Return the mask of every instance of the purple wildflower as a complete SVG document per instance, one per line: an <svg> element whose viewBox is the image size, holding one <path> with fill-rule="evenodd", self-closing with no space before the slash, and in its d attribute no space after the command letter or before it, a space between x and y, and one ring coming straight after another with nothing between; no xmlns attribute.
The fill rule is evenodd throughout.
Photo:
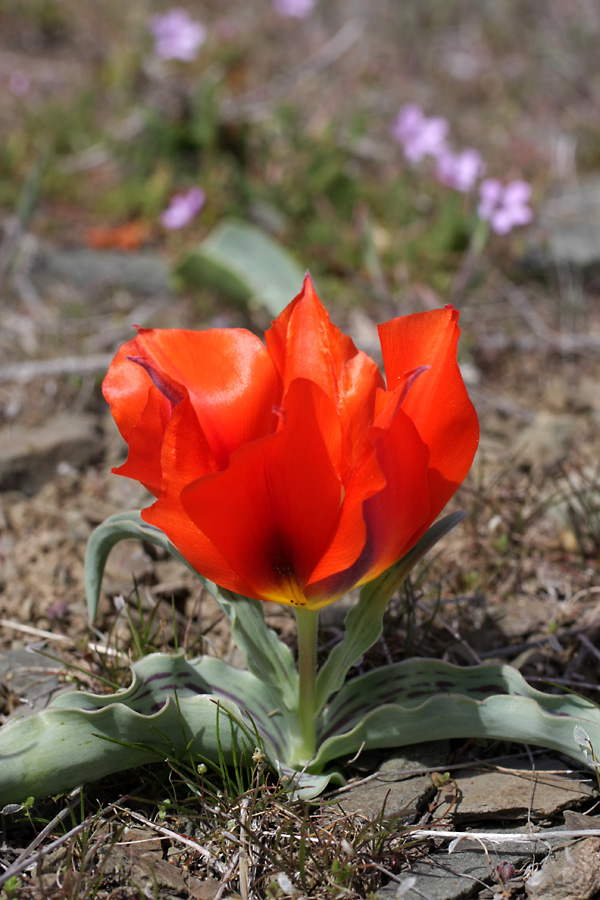
<svg viewBox="0 0 600 900"><path fill-rule="evenodd" d="M297 18L301 19L308 17L316 4L316 0L273 0L273 5L276 12L281 16Z"/></svg>
<svg viewBox="0 0 600 900"><path fill-rule="evenodd" d="M194 187L184 194L177 194L173 196L167 209L163 211L160 217L161 224L170 231L184 227L191 222L194 217L199 213L205 203L206 195L204 190L198 187Z"/></svg>
<svg viewBox="0 0 600 900"><path fill-rule="evenodd" d="M481 219L489 222L493 231L501 235L507 234L513 227L528 224L533 220L533 210L527 205L531 195L531 187L526 181L516 180L504 185L498 179L486 179L480 184L478 214Z"/></svg>
<svg viewBox="0 0 600 900"><path fill-rule="evenodd" d="M21 70L16 70L11 73L9 80L9 88L12 94L19 96L23 96L28 92L30 85L30 80L27 74Z"/></svg>
<svg viewBox="0 0 600 900"><path fill-rule="evenodd" d="M59 599L52 601L46 609L46 616L49 620L62 619L67 617L70 613L69 603Z"/></svg>
<svg viewBox="0 0 600 900"><path fill-rule="evenodd" d="M480 154L476 149L468 148L456 154L446 147L437 157L437 167L436 171L437 177L442 183L458 191L465 193L471 191L479 177L483 174L485 167Z"/></svg>
<svg viewBox="0 0 600 900"><path fill-rule="evenodd" d="M496 870L502 882L510 880L514 878L516 874L516 870L514 866L507 861L503 861L498 865L496 866Z"/></svg>
<svg viewBox="0 0 600 900"><path fill-rule="evenodd" d="M154 16L150 19L149 27L155 42L155 52L162 60L176 59L187 62L191 62L196 58L199 48L204 42L206 38L206 29L202 24L191 19L187 11L181 8L173 8L165 14Z"/></svg>
<svg viewBox="0 0 600 900"><path fill-rule="evenodd" d="M417 163L427 156L437 157L447 150L446 139L449 126L445 119L438 117L427 118L421 108L415 104L407 104L400 111L392 127L392 134L403 146L405 157L410 163Z"/></svg>

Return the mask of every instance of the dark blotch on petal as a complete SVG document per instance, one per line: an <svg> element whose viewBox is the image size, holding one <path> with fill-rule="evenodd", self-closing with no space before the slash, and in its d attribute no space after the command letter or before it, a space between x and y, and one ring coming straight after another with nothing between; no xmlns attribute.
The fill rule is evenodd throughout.
<svg viewBox="0 0 600 900"><path fill-rule="evenodd" d="M173 406L177 406L184 398L185 395L176 387L165 378L163 374L159 372L149 360L139 357L127 357L128 360L141 366L147 372L155 386L159 391Z"/></svg>

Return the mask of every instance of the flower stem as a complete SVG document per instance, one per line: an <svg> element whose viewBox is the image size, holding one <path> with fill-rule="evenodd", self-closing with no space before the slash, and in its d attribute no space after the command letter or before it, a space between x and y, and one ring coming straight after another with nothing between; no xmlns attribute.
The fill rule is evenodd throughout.
<svg viewBox="0 0 600 900"><path fill-rule="evenodd" d="M305 607L296 607L296 614L298 641L298 664L299 682L298 713L301 739L296 751L297 758L305 762L312 758L316 749L316 717L315 713L316 705L315 700L317 631L319 612Z"/></svg>

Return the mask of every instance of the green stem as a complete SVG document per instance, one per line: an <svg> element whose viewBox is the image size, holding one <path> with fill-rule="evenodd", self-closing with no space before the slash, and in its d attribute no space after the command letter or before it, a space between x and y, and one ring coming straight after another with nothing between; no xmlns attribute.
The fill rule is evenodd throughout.
<svg viewBox="0 0 600 900"><path fill-rule="evenodd" d="M301 738L295 754L298 760L306 762L316 753L316 659L317 631L319 612L305 607L296 607L296 615L298 639L298 663L299 681L298 714Z"/></svg>

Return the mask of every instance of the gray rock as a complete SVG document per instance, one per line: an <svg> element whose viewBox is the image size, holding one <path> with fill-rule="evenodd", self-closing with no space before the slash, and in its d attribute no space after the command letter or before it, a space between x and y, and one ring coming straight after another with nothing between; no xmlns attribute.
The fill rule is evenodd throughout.
<svg viewBox="0 0 600 900"><path fill-rule="evenodd" d="M466 826L459 824L469 819L477 822L476 831L504 832L508 835L529 831L530 825L517 824L508 828L497 827L498 820L518 819L522 820L548 819L569 804L576 804L593 796L592 788L575 778L553 772L564 767L551 757L535 757L536 772L516 770L514 772L465 770L455 776L459 799L446 823L446 830L461 830ZM558 838L530 843L487 844L485 851L481 842L465 837L449 854L449 843L431 848L427 854L399 875L400 882L391 882L378 892L376 900L396 900L396 896L413 900L424 897L430 900L452 900L491 895L488 890L489 885L502 897L501 885L497 867L506 862L518 875L525 865L548 854L548 847L559 843ZM430 778L411 778L393 785L400 787L406 794L390 795L397 802L421 791L420 801L428 799L424 782L432 783ZM402 774L397 771L400 759L389 759L371 791L383 788L382 780L389 773ZM360 788L355 788L354 799L362 800L364 810L368 809ZM415 753L422 765L438 765L444 762L423 762L423 753ZM547 900L564 900L568 895L548 895ZM587 900L587 894L573 896L570 900ZM533 895L536 900L546 900L546 895L541 895ZM488 830L483 823L487 817L491 822ZM381 800L381 795L372 793L373 800ZM400 847L404 839L402 832L399 836ZM394 811L386 803L386 813ZM433 748L441 745L422 745Z"/></svg>
<svg viewBox="0 0 600 900"><path fill-rule="evenodd" d="M597 896L600 883L600 837L591 837L575 844L571 844L556 851L547 857L541 868L530 877L526 885L528 897L532 900L589 900Z"/></svg>
<svg viewBox="0 0 600 900"><path fill-rule="evenodd" d="M29 495L36 493L45 483L56 476L57 466L63 462L79 471L98 460L101 454L102 446L95 418L84 414L73 415L65 413L54 416L41 426L33 428L9 427L0 432L0 490L20 490Z"/></svg>
<svg viewBox="0 0 600 900"><path fill-rule="evenodd" d="M83 248L65 250L45 247L40 252L35 262L32 275L34 280L42 282L56 280L69 283L90 291L96 291L108 288L118 287L140 294L172 294L170 283L169 269L165 261L155 254L146 252L132 253L123 253L112 251L96 251Z"/></svg>
<svg viewBox="0 0 600 900"><path fill-rule="evenodd" d="M64 683L60 681L57 671L61 664L45 655L35 652L33 647L15 647L0 654L0 679L23 704L13 711L12 715L26 716L46 708L55 695L67 689ZM54 648L44 651L56 655Z"/></svg>
<svg viewBox="0 0 600 900"><path fill-rule="evenodd" d="M559 265L567 265L582 269L597 268L600 264L600 178L588 178L576 183L570 184L562 188L547 200L540 213L533 243L529 248L528 255L531 263L544 267Z"/></svg>
<svg viewBox="0 0 600 900"><path fill-rule="evenodd" d="M556 759L546 758L535 758L536 772L518 770L513 774L506 771L475 772L468 770L456 776L460 797L453 814L454 821L493 819L517 819L528 815L534 820L553 816L568 806L593 796L592 788L578 779L554 773L558 769L567 768Z"/></svg>
<svg viewBox="0 0 600 900"><path fill-rule="evenodd" d="M404 900L424 900L462 900L482 896L490 897L488 886L495 887L497 894L502 897L498 867L512 867L517 873L528 863L547 855L548 844L557 841L529 843L506 842L502 844L488 845L484 848L481 842L466 838L450 853L446 844L415 863L399 876L401 882L410 878L415 878L412 888L400 894L398 882L391 882L377 892L377 900L395 900L398 895ZM507 834L527 831L525 826L509 830ZM504 830L494 827L493 831L497 833ZM504 881L508 880L505 874Z"/></svg>
<svg viewBox="0 0 600 900"><path fill-rule="evenodd" d="M362 813L370 819L381 817L387 819L400 815L405 811L410 821L414 820L416 809L421 807L436 792L430 775L411 776L406 772L444 764L448 757L448 746L445 741L411 746L407 754L389 757L382 765L378 777L352 788L340 795L339 805L345 813Z"/></svg>

